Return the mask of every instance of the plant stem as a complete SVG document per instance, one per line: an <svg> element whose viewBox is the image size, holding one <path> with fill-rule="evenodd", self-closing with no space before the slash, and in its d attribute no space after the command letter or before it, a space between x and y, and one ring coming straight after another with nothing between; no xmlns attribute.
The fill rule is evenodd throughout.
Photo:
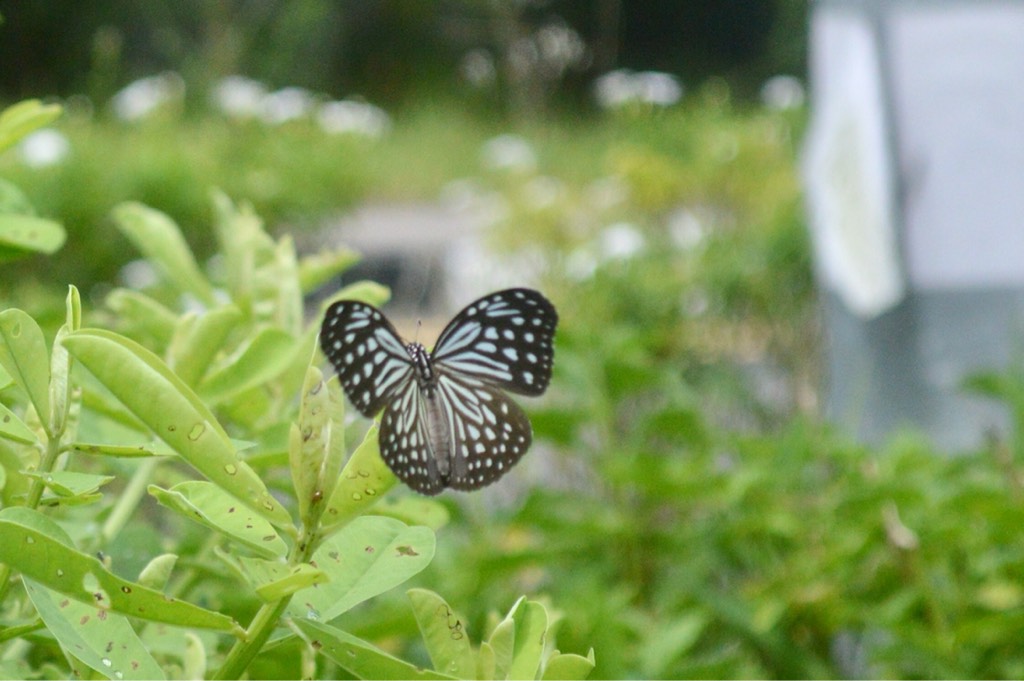
<svg viewBox="0 0 1024 681"><path fill-rule="evenodd" d="M246 639L237 641L218 671L212 678L217 679L236 679L240 677L254 657L258 654L274 629L277 623L291 599L290 595L273 603L264 604L257 613L251 622L247 630L248 635Z"/></svg>
<svg viewBox="0 0 1024 681"><path fill-rule="evenodd" d="M139 502L145 491L148 483L159 461L155 456L142 462L135 471L127 485L120 495L117 502L103 526L100 535L101 546L109 545L113 541L136 510Z"/></svg>
<svg viewBox="0 0 1024 681"><path fill-rule="evenodd" d="M43 474L50 473L61 451L60 446L60 436L48 437L46 448L39 465L38 472ZM25 506L31 509L37 508L45 487L42 477L40 477L33 480L27 494ZM10 584L10 567L6 564L0 564L0 603L5 600Z"/></svg>
<svg viewBox="0 0 1024 681"><path fill-rule="evenodd" d="M291 599L291 594L275 602L264 604L253 618L246 631L247 637L237 641L213 679L236 679L240 677L254 657L258 654L270 636ZM316 531L307 534L304 529L297 539L290 553L288 564L295 565L306 562L311 558L316 542Z"/></svg>

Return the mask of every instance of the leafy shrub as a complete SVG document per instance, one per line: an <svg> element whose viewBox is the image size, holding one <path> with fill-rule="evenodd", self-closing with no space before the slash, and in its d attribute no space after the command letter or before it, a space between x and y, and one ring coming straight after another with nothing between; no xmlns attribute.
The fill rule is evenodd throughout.
<svg viewBox="0 0 1024 681"><path fill-rule="evenodd" d="M272 240L250 209L237 209L220 193L214 199L222 272L213 280L202 272L177 226L166 215L134 202L115 208L113 221L159 275L159 286L151 293L116 288L106 297L107 316L121 332L85 325L78 290L70 287L64 322L49 348L33 317L16 307L0 311L0 467L3 507L0 511L0 595L7 618L3 674L14 677L66 675L124 678L270 677L447 678L582 678L592 669L594 658L556 652L546 607L521 598L474 648L459 615L437 594L419 588L407 592L433 672L403 660L338 626L345 612L421 572L435 554L435 530L447 523L447 510L434 500L383 497L397 482L380 458L375 429L348 422L338 381L322 377L314 349L320 316L304 321L303 295L355 262L352 253L342 250L299 259L289 238ZM380 304L388 295L382 287L363 281L335 294ZM345 443L362 440L349 456Z"/></svg>

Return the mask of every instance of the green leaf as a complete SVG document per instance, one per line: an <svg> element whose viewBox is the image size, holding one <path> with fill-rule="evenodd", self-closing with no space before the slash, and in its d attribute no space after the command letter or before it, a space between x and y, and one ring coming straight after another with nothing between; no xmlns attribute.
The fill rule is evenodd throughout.
<svg viewBox="0 0 1024 681"><path fill-rule="evenodd" d="M288 513L268 492L262 480L237 454L234 446L214 416L192 391L155 355L133 341L108 331L96 329L75 332L65 339L64 345L126 408L178 454L219 487L238 498L275 524L290 525Z"/></svg>
<svg viewBox="0 0 1024 681"><path fill-rule="evenodd" d="M431 591L423 589L411 589L406 593L412 603L414 614L435 670L462 679L475 679L477 668L476 661L469 638L462 621L443 598Z"/></svg>
<svg viewBox="0 0 1024 681"><path fill-rule="evenodd" d="M151 262L175 288L184 293L190 293L207 306L212 307L216 304L212 287L199 268L177 224L165 214L136 202L124 202L114 208L112 214L116 227L130 240L137 250Z"/></svg>
<svg viewBox="0 0 1024 681"><path fill-rule="evenodd" d="M575 654L566 654L555 651L547 661L542 678L550 681L586 679L596 664L593 648L586 657Z"/></svg>
<svg viewBox="0 0 1024 681"><path fill-rule="evenodd" d="M204 679L206 676L207 660L207 654L202 641L197 635L192 632L184 632L185 643L182 658L183 665L181 678L186 679Z"/></svg>
<svg viewBox="0 0 1024 681"><path fill-rule="evenodd" d="M12 259L33 253L51 254L59 250L66 240L66 232L60 224L54 221L30 215L16 214L0 214L0 262Z"/></svg>
<svg viewBox="0 0 1024 681"><path fill-rule="evenodd" d="M184 315L180 318L168 350L168 364L184 382L191 386L195 387L208 369L228 338L231 332L242 319L241 311L234 305L217 308L200 315L192 313Z"/></svg>
<svg viewBox="0 0 1024 681"><path fill-rule="evenodd" d="M641 656L641 666L647 676L662 676L671 662L691 649L711 622L711 617L700 612L681 613L673 622L665 624L649 635L643 648Z"/></svg>
<svg viewBox="0 0 1024 681"><path fill-rule="evenodd" d="M27 395L45 429L49 428L50 402L49 384L50 380L49 357L42 331L36 322L27 313L13 308L0 312L0 364ZM47 434L52 438L54 434L47 430Z"/></svg>
<svg viewBox="0 0 1024 681"><path fill-rule="evenodd" d="M146 649L126 617L112 613L107 610L67 598L27 578L24 585L38 613L66 653L74 656L96 672L109 679L161 679L165 678L161 667Z"/></svg>
<svg viewBox="0 0 1024 681"><path fill-rule="evenodd" d="M12 183L0 177L0 213L9 214L35 215L36 211L26 195L22 190Z"/></svg>
<svg viewBox="0 0 1024 681"><path fill-rule="evenodd" d="M422 669L397 658L346 632L322 623L302 619L293 621L293 625L316 651L358 678L367 679L451 679L455 678L436 672Z"/></svg>
<svg viewBox="0 0 1024 681"><path fill-rule="evenodd" d="M147 457L173 455L173 451L169 450L161 452L152 444L126 445L118 445L76 442L70 445L71 450L82 453L124 458L143 458Z"/></svg>
<svg viewBox="0 0 1024 681"><path fill-rule="evenodd" d="M67 333L78 330L81 323L81 303L79 293L76 287L70 286L66 301L66 320L57 333L51 353L50 389L51 415L51 432L60 435L65 442L68 435L65 431L73 401L71 387L70 374L72 362L62 342ZM71 420L77 425L77 418Z"/></svg>
<svg viewBox="0 0 1024 681"><path fill-rule="evenodd" d="M354 520L320 546L311 562L328 575L331 582L297 592L288 608L293 617L309 617L323 621L332 620L356 605L402 583L425 568L433 557L435 546L434 533L425 527L409 527L393 519L371 516L362 516Z"/></svg>
<svg viewBox="0 0 1024 681"><path fill-rule="evenodd" d="M260 555L271 557L283 557L287 552L287 547L270 523L262 517L252 514L249 508L238 503L236 498L211 483L203 481L185 481L167 490L151 484L147 490L162 505L175 511L188 518L243 544Z"/></svg>
<svg viewBox="0 0 1024 681"><path fill-rule="evenodd" d="M230 617L169 597L162 593L122 579L107 570L96 557L82 553L75 549L66 533L44 515L24 507L9 507L0 511L0 546L4 547L4 562L27 577L45 586L91 606L147 620L178 625L227 631L243 636L240 626Z"/></svg>
<svg viewBox="0 0 1024 681"><path fill-rule="evenodd" d="M279 329L265 327L252 340L241 348L223 366L209 374L196 389L205 401L216 404L248 389L262 385L271 380L288 367L292 358L295 340L291 335Z"/></svg>
<svg viewBox="0 0 1024 681"><path fill-rule="evenodd" d="M548 623L547 613L543 605L535 601L521 600L510 615L515 621L515 637L511 664L507 676L513 679L532 679L536 678L543 655Z"/></svg>
<svg viewBox="0 0 1024 681"><path fill-rule="evenodd" d="M0 151L7 149L36 129L43 127L57 119L62 114L62 107L55 104L44 104L36 98L19 102L4 109L0 114Z"/></svg>
<svg viewBox="0 0 1024 681"><path fill-rule="evenodd" d="M390 299L390 291L387 287L372 281L358 281L343 288L322 301L317 318L322 320L328 307L335 302L341 300L358 300L377 307L381 306Z"/></svg>
<svg viewBox="0 0 1024 681"><path fill-rule="evenodd" d="M321 518L321 524L324 529L339 526L365 512L390 489L397 483L397 479L380 457L376 423L368 431L363 442L352 455L344 467L336 486L328 501L326 509Z"/></svg>
<svg viewBox="0 0 1024 681"><path fill-rule="evenodd" d="M243 556L237 559L243 575L256 592L259 597L266 602L273 602L306 588L329 581L327 574L309 564L302 564L290 566L278 561L267 561Z"/></svg>
<svg viewBox="0 0 1024 681"><path fill-rule="evenodd" d="M297 424L292 424L289 436L289 462L292 479L299 507L299 515L305 524L309 524L311 507L317 494L324 495L319 486L321 473L333 433L328 391L320 370L309 366L302 390Z"/></svg>
<svg viewBox="0 0 1024 681"><path fill-rule="evenodd" d="M141 585L158 590L163 590L166 586L178 558L176 554L165 553L155 557L149 561L145 567L141 570L137 581Z"/></svg>
<svg viewBox="0 0 1024 681"><path fill-rule="evenodd" d="M516 634L516 626L512 615L525 599L521 597L516 603L507 617L496 625L487 642L493 653L493 667L494 671L492 679L504 679L509 678L509 670L512 664Z"/></svg>
<svg viewBox="0 0 1024 681"><path fill-rule="evenodd" d="M95 493L102 486L114 480L115 476L99 475L67 471L55 471L50 473L26 472L29 477L41 480L46 487L59 496L70 497Z"/></svg>
<svg viewBox="0 0 1024 681"><path fill-rule="evenodd" d="M496 662L494 649L488 642L484 641L480 645L477 655L477 668L476 679L492 679L505 678L497 676L496 669Z"/></svg>
<svg viewBox="0 0 1024 681"><path fill-rule="evenodd" d="M265 261L271 257L273 250L273 242L263 229L262 221L247 204L238 208L222 191L213 191L212 198L215 219L213 224L224 256L225 282L232 300L252 316L254 303L257 297L253 289L256 263Z"/></svg>
<svg viewBox="0 0 1024 681"><path fill-rule="evenodd" d="M0 403L0 437L24 444L31 444L36 443L38 439L35 434L20 418L4 405Z"/></svg>
<svg viewBox="0 0 1024 681"><path fill-rule="evenodd" d="M151 338L159 349L163 349L172 341L179 315L149 296L133 290L119 288L112 291L105 300L106 306L116 313L120 322L130 330L130 335L142 338Z"/></svg>
<svg viewBox="0 0 1024 681"><path fill-rule="evenodd" d="M330 430L326 455L319 474L318 488L322 491L325 500L329 500L338 484L340 474L346 459L345 399L338 380L336 376L326 381Z"/></svg>
<svg viewBox="0 0 1024 681"><path fill-rule="evenodd" d="M311 293L328 281L336 277L359 261L360 257L356 252L345 248L327 250L302 258L299 262L299 277L303 293Z"/></svg>
<svg viewBox="0 0 1024 681"><path fill-rule="evenodd" d="M448 524L450 517L448 509L444 504L436 500L419 496L400 496L396 498L392 496L381 500L374 508L374 514L397 519L408 525L422 525L436 531Z"/></svg>

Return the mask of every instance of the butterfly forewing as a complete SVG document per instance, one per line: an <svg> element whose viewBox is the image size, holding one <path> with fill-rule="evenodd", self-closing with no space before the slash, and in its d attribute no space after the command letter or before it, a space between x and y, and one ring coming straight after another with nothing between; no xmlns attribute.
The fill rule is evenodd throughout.
<svg viewBox="0 0 1024 681"><path fill-rule="evenodd" d="M320 341L323 351L337 371L342 386L353 405L365 416L373 417L399 390L414 382L414 371L408 355L396 331L378 309L356 301L339 301L329 307L321 330Z"/></svg>
<svg viewBox="0 0 1024 681"><path fill-rule="evenodd" d="M508 289L485 296L466 307L442 331L432 355L433 362L440 369L478 379L499 388L526 395L538 395L544 392L550 380L553 361L553 337L558 318L554 306L539 293L530 289Z"/></svg>

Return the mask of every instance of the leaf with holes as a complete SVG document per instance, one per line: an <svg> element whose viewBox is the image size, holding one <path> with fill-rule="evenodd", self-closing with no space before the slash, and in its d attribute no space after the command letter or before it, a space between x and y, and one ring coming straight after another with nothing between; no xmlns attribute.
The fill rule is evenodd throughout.
<svg viewBox="0 0 1024 681"><path fill-rule="evenodd" d="M49 427L50 403L49 384L50 380L49 355L41 329L29 315L21 310L11 308L0 313L0 364L15 382L27 395L45 429ZM49 435L54 435L48 430Z"/></svg>
<svg viewBox="0 0 1024 681"><path fill-rule="evenodd" d="M322 544L310 562L328 575L331 582L302 590L293 597L288 610L293 617L308 617L322 621L330 621L362 602L380 594L402 583L425 568L433 557L435 546L434 532L425 527L409 527L394 519L372 516L363 516L355 519Z"/></svg>
<svg viewBox="0 0 1024 681"><path fill-rule="evenodd" d="M412 604L413 612L435 670L462 679L471 679L476 677L477 663L463 619L457 615L443 598L431 591L423 589L411 589L406 593Z"/></svg>
<svg viewBox="0 0 1024 681"><path fill-rule="evenodd" d="M213 307L216 303L213 288L199 267L177 224L166 214L136 202L124 202L114 207L111 213L116 226L132 243L163 275L178 291L190 294L209 307Z"/></svg>
<svg viewBox="0 0 1024 681"><path fill-rule="evenodd" d="M155 485L150 485L148 491L162 505L175 511L188 518L246 546L260 555L270 558L284 556L288 548L270 523L233 497L211 483L203 481L185 481L169 489L163 489Z"/></svg>
<svg viewBox="0 0 1024 681"><path fill-rule="evenodd" d="M175 599L141 585L124 580L108 571L96 557L82 553L74 548L65 531L44 515L23 507L9 507L0 511L0 545L3 549L0 560L27 577L65 595L87 604L145 620L226 631L244 636L238 624L228 616Z"/></svg>
<svg viewBox="0 0 1024 681"><path fill-rule="evenodd" d="M137 635L126 617L66 597L26 578L25 587L37 612L67 655L72 655L96 672L109 679L165 679L162 668L151 655Z"/></svg>
<svg viewBox="0 0 1024 681"><path fill-rule="evenodd" d="M269 493L261 478L238 455L235 447L218 421L190 388L166 366L160 358L133 341L117 334L99 329L85 329L68 335L63 343L69 352L84 366L140 421L175 452L217 485L245 503L275 524L288 526L292 521L287 512Z"/></svg>
<svg viewBox="0 0 1024 681"><path fill-rule="evenodd" d="M313 649L350 673L357 678L368 679L424 679L433 680L454 679L455 677L420 668L393 656L365 641L332 626L309 620L295 620L293 625Z"/></svg>

